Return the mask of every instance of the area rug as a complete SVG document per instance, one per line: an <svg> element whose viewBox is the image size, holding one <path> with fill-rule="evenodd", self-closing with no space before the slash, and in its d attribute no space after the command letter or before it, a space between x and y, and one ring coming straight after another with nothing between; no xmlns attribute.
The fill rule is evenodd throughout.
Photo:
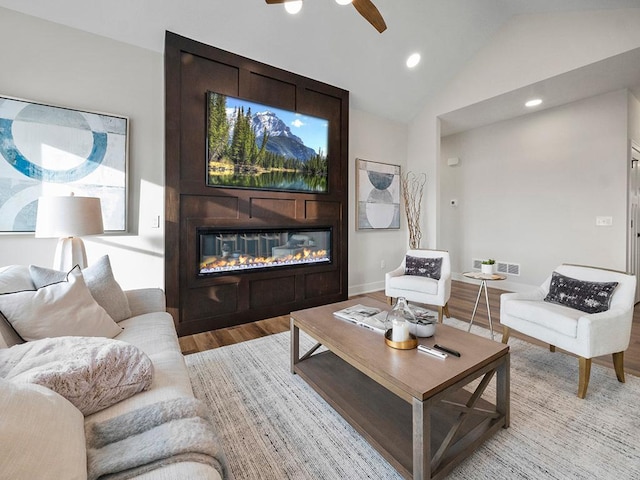
<svg viewBox="0 0 640 480"><path fill-rule="evenodd" d="M300 378L289 371L289 333L282 333L251 341L185 356L195 395L207 403L219 432L230 467L236 480L325 479L401 479L400 475L367 442ZM640 479L640 378L628 375L625 384L617 382L614 370L594 364L586 400L577 399L578 362L575 358L512 338L509 343L511 350L511 428L501 430L455 469L447 478L471 480L490 479ZM446 318L445 323L466 329L467 323ZM313 344L307 336L301 335L301 350ZM474 326L473 333L489 337L487 329Z"/></svg>

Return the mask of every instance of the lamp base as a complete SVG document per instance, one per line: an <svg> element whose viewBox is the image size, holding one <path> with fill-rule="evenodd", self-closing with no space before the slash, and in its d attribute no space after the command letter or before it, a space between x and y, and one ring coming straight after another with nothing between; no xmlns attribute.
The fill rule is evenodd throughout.
<svg viewBox="0 0 640 480"><path fill-rule="evenodd" d="M84 244L81 238L77 237L65 237L59 239L57 245L54 258L53 268L60 271L69 272L76 264L83 270L87 265L87 259Z"/></svg>

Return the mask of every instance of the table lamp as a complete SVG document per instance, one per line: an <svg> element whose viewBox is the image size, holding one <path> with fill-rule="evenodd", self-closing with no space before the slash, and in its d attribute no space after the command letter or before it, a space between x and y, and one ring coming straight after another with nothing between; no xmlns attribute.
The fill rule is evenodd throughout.
<svg viewBox="0 0 640 480"><path fill-rule="evenodd" d="M38 204L35 235L36 238L59 238L55 254L53 268L62 271L68 271L77 264L82 268L86 268L87 264L86 253L83 241L79 237L89 235L95 235L104 233L100 198L75 196L72 192L70 196L39 197Z"/></svg>

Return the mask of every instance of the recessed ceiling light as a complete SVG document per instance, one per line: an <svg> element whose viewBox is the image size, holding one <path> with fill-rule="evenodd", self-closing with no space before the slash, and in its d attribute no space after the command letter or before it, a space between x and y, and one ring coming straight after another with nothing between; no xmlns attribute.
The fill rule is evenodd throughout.
<svg viewBox="0 0 640 480"><path fill-rule="evenodd" d="M418 65L419 61L420 63L421 55L418 53L412 53L407 59L406 64L408 68L413 68Z"/></svg>
<svg viewBox="0 0 640 480"><path fill-rule="evenodd" d="M336 4L337 3L340 5L347 5L351 3L352 3L353 0L336 0Z"/></svg>
<svg viewBox="0 0 640 480"><path fill-rule="evenodd" d="M302 5L302 0L289 0L284 3L284 6L287 12L291 14L296 14L301 11Z"/></svg>
<svg viewBox="0 0 640 480"><path fill-rule="evenodd" d="M540 105L542 103L542 99L536 98L538 99L532 99L526 102L525 105L525 106L530 108L533 107Z"/></svg>

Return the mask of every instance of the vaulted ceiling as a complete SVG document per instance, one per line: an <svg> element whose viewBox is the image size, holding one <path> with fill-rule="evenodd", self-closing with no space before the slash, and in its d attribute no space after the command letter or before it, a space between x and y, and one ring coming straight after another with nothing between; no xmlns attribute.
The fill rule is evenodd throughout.
<svg viewBox="0 0 640 480"><path fill-rule="evenodd" d="M333 0L304 0L303 10L296 15L288 15L281 5L267 5L264 0L112 0L108 2L89 2L85 0L0 0L0 6L155 51L163 52L165 30L349 90L353 107L402 122L410 121L430 96L436 94L489 39L499 29L515 15L550 12L599 9L640 7L640 0L373 0L389 27L381 35L358 14L352 6L340 6ZM405 66L405 59L414 51L422 55L422 62L412 71Z"/></svg>

